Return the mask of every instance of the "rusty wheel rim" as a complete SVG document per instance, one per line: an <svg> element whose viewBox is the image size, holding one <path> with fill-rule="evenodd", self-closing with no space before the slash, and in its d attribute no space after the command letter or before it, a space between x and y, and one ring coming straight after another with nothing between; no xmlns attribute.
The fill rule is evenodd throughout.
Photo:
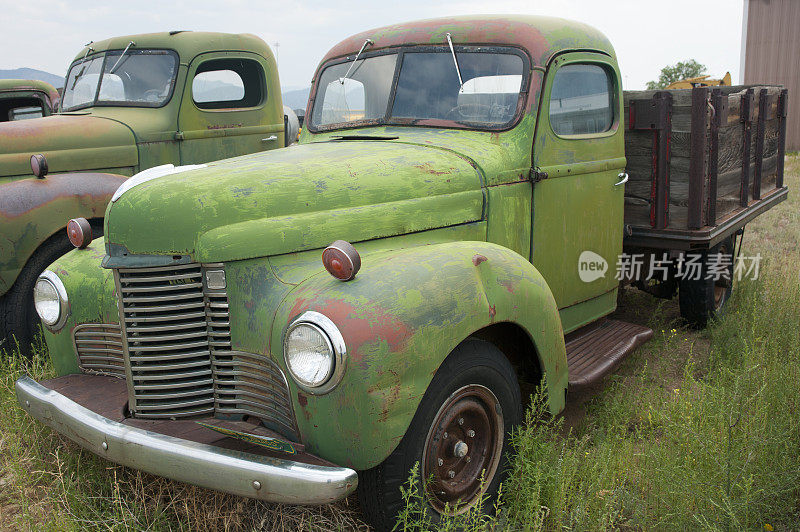
<svg viewBox="0 0 800 532"><path fill-rule="evenodd" d="M502 411L495 395L486 387L474 384L460 388L447 399L435 417L427 436L423 452L422 471L429 503L438 512L452 515L463 513L478 502L497 472L502 452L504 431Z"/></svg>

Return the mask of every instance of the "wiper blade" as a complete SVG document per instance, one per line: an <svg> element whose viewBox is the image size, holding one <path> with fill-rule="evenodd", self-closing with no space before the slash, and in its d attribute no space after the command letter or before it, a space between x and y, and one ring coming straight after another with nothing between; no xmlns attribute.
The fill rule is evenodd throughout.
<svg viewBox="0 0 800 532"><path fill-rule="evenodd" d="M368 45L374 44L374 41L370 39L366 39L364 43L359 51L356 55L353 61L350 65L347 71L343 77L339 81L343 86L345 79L347 79L350 73L361 54Z"/></svg>
<svg viewBox="0 0 800 532"><path fill-rule="evenodd" d="M115 70L131 46L133 46L136 44L132 41L130 41L118 59L108 73L112 74L116 71Z"/></svg>
<svg viewBox="0 0 800 532"><path fill-rule="evenodd" d="M74 90L75 87L79 79L82 77L86 70L86 65L84 64L79 72L78 72L73 80L73 83L69 90ZM84 46L87 48L85 55L81 60L81 62L85 62L85 61L88 56L90 52L95 51L90 45L94 43L91 41Z"/></svg>
<svg viewBox="0 0 800 532"><path fill-rule="evenodd" d="M452 56L459 81L460 85L459 92L463 91L463 80L460 71L453 45L450 32L446 33L446 38L449 45Z"/></svg>

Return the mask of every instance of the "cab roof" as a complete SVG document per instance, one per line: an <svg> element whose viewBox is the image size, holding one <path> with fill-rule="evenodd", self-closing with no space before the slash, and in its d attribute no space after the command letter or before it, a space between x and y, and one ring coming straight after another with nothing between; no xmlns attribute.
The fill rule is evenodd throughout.
<svg viewBox="0 0 800 532"><path fill-rule="evenodd" d="M614 57L614 50L609 40L598 30L588 25L570 20L552 17L521 15L478 15L437 18L401 23L362 32L347 38L336 45L327 53L322 62L338 57L350 55L358 52L367 38L375 42L365 49L369 51L390 47L419 44L446 44L446 33L451 33L453 44L488 45L515 45L526 50L532 61L532 66L546 66L551 58L562 51L575 50L590 50L602 52Z"/></svg>
<svg viewBox="0 0 800 532"><path fill-rule="evenodd" d="M46 82L38 80L10 79L0 79L0 91L39 91L47 94L49 99L54 103L58 101L59 97L57 90L50 84Z"/></svg>
<svg viewBox="0 0 800 532"><path fill-rule="evenodd" d="M250 34L237 34L210 32L176 31L120 36L88 44L89 54L111 50L124 50L132 40L135 44L131 48L145 49L143 48L171 49L177 52L182 62L187 63L201 53L213 51L249 51L267 57L272 57L272 52L266 43L256 35ZM73 61L83 58L86 54L88 47L84 47L75 57Z"/></svg>

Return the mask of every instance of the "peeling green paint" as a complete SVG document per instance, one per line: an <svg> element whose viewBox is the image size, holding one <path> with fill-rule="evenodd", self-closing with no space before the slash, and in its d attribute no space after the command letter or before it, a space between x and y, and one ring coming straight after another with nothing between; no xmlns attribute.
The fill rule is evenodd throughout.
<svg viewBox="0 0 800 532"><path fill-rule="evenodd" d="M107 255L117 266L155 259L225 263L233 349L267 355L286 372L282 345L288 324L307 309L323 313L340 328L347 347L346 371L340 384L324 396L301 391L289 377L290 395L302 442L309 451L335 463L365 470L382 462L401 440L432 377L450 352L470 335L498 323L514 323L531 341L549 392L551 412L563 410L567 379L564 328L596 318L613 308L613 280L573 286L580 245L617 246L615 237L598 237L598 233L622 233L622 197L610 196L619 163L624 166L621 131L614 131L600 139L562 139L551 133L544 106L549 96L549 77L566 51L595 49L592 58L606 62L618 76L610 43L595 30L558 19L479 17L409 23L366 32L339 43L326 58L354 54L368 36L378 47L437 42L450 30L455 40L474 44L509 44L523 47L534 65L521 118L510 130L493 132L430 127L394 126L350 128L346 134L398 138L391 140L336 140L337 132L303 133L300 146L211 163L208 167L151 180L126 192L106 213ZM329 276L320 263L322 247L339 238L353 242L362 257L362 268L353 281L343 283ZM73 305L97 306L95 291L78 294L72 281L65 281ZM78 276L89 267L72 254L58 262L61 268ZM533 184L529 174L534 166L552 169L552 178ZM55 351L66 351L66 331L47 338ZM108 282L96 288L114 294Z"/></svg>

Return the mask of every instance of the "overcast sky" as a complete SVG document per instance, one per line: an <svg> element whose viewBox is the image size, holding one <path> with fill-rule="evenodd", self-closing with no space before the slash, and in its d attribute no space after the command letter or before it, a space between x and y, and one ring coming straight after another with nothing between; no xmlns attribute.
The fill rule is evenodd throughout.
<svg viewBox="0 0 800 532"><path fill-rule="evenodd" d="M528 0L443 0L282 1L208 0L178 1L49 1L0 0L4 23L0 38L0 69L29 67L64 76L70 61L85 43L119 35L174 30L199 30L257 34L277 50L281 81L285 89L306 87L319 61L330 47L350 34L396 22L460 14L513 13L557 16L586 22L598 28L608 36L616 49L625 88L642 88L647 81L657 78L662 67L691 57L706 65L711 76L720 77L728 70L738 82L742 23L742 0Z"/></svg>

